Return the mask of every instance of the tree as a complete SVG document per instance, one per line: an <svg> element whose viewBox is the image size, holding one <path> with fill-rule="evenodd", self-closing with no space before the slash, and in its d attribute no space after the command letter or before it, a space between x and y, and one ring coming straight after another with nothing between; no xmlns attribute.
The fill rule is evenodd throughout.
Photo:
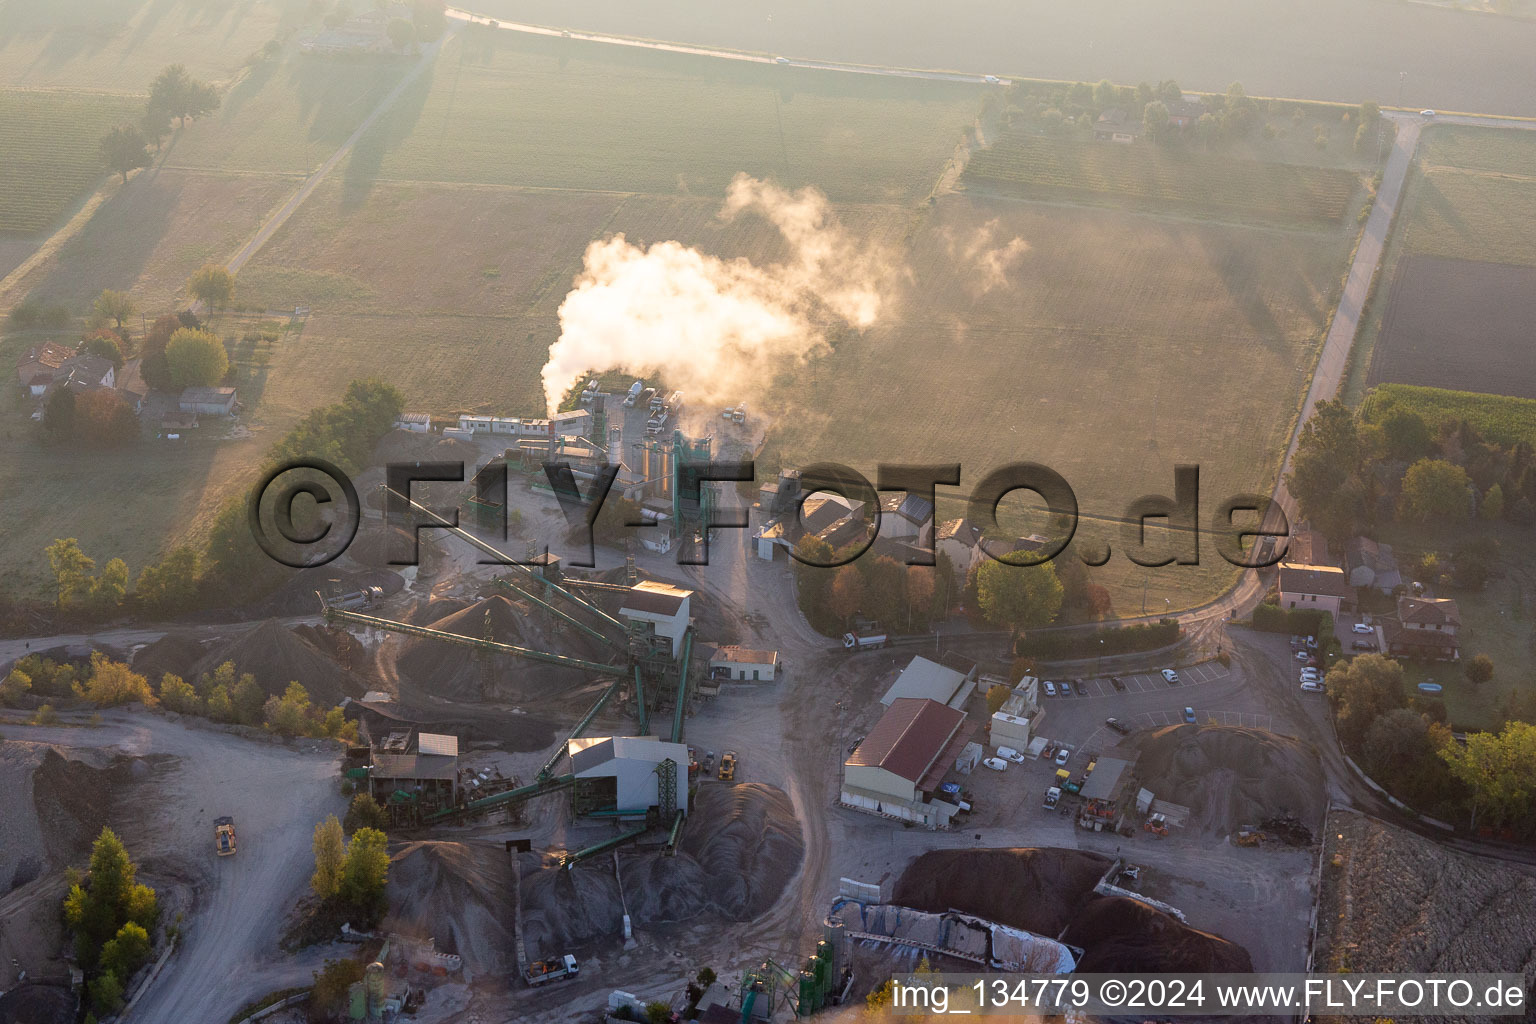
<svg viewBox="0 0 1536 1024"><path fill-rule="evenodd" d="M15 707L32 687L32 681L30 675L18 667L13 667L3 680L0 680L0 705Z"/></svg>
<svg viewBox="0 0 1536 1024"><path fill-rule="evenodd" d="M315 710L307 689L298 681L291 681L282 696L266 699L263 711L264 720L269 728L285 736L311 735L316 731Z"/></svg>
<svg viewBox="0 0 1536 1024"><path fill-rule="evenodd" d="M1375 776L1398 778L1404 776L1433 753L1428 736L1428 720L1417 711L1405 707L1387 711L1376 718L1367 729L1363 739L1361 757L1368 772Z"/></svg>
<svg viewBox="0 0 1536 1024"><path fill-rule="evenodd" d="M834 574L828 596L827 607L837 618L840 624L845 624L861 608L865 593L865 581L855 562L839 567Z"/></svg>
<svg viewBox="0 0 1536 1024"><path fill-rule="evenodd" d="M147 110L157 109L169 117L178 119L184 124L187 119L202 116L217 109L219 102L217 90L212 86L192 78L183 65L177 64L165 67L151 84Z"/></svg>
<svg viewBox="0 0 1536 1024"><path fill-rule="evenodd" d="M100 574L92 581L90 602L99 613L108 613L119 608L122 604L127 592L129 572L126 564L121 558L113 558L103 568Z"/></svg>
<svg viewBox="0 0 1536 1024"><path fill-rule="evenodd" d="M1464 469L1450 462L1436 459L1422 459L1409 467L1402 484L1402 510L1407 517L1420 521L1439 519L1466 518L1469 512L1469 479Z"/></svg>
<svg viewBox="0 0 1536 1024"><path fill-rule="evenodd" d="M115 389L95 388L81 392L75 397L73 408L73 438L100 447L121 447L135 442L140 436L139 423L131 405Z"/></svg>
<svg viewBox="0 0 1536 1024"><path fill-rule="evenodd" d="M1346 490L1344 486L1357 472L1360 464L1360 441L1354 415L1341 401L1326 401L1318 404L1313 415L1303 427L1293 462L1293 470L1287 475L1286 482L1304 517L1312 520L1327 536L1339 538L1353 534L1358 492Z"/></svg>
<svg viewBox="0 0 1536 1024"><path fill-rule="evenodd" d="M988 690L986 698L988 715L996 714L1009 697L1011 692L1007 686L995 685Z"/></svg>
<svg viewBox="0 0 1536 1024"><path fill-rule="evenodd" d="M1102 110L1115 105L1117 94L1114 86L1108 79L1103 79L1093 88L1093 101L1096 107Z"/></svg>
<svg viewBox="0 0 1536 1024"><path fill-rule="evenodd" d="M386 27L387 36L396 50L404 51L415 42L416 34L414 25L408 20L401 18L391 18Z"/></svg>
<svg viewBox="0 0 1536 1024"><path fill-rule="evenodd" d="M1146 105L1143 112L1143 126L1148 136L1155 141L1166 135L1170 122L1169 108L1160 100L1154 100Z"/></svg>
<svg viewBox="0 0 1536 1024"><path fill-rule="evenodd" d="M140 373L145 383L152 389L166 391L174 387L166 354L166 348L171 337L182 325L176 316L165 314L156 319L145 336L140 367Z"/></svg>
<svg viewBox="0 0 1536 1024"><path fill-rule="evenodd" d="M104 1015L115 1011L122 1006L123 998L123 985L115 974L109 971L99 975L89 983L88 990L92 1004L99 1013Z"/></svg>
<svg viewBox="0 0 1536 1024"><path fill-rule="evenodd" d="M913 565L906 567L905 574L904 588L909 629L917 625L926 626L930 619L935 595L935 567Z"/></svg>
<svg viewBox="0 0 1536 1024"><path fill-rule="evenodd" d="M130 171L149 166L150 158L147 149L147 139L137 126L121 125L107 132L101 140L100 149L103 162L109 170L122 176L125 185Z"/></svg>
<svg viewBox="0 0 1536 1024"><path fill-rule="evenodd" d="M988 620L996 625L1016 629L1038 628L1052 621L1060 609L1063 598L1063 588L1053 565L1048 562L1030 566L1014 566L987 558L977 569L977 597L979 607Z"/></svg>
<svg viewBox="0 0 1536 1024"><path fill-rule="evenodd" d="M203 703L195 688L181 677L171 673L165 673L159 685L158 694L161 706L176 713L197 715L203 711Z"/></svg>
<svg viewBox="0 0 1536 1024"><path fill-rule="evenodd" d="M1347 749L1358 751L1367 731L1377 718L1389 711L1407 706L1401 664L1380 654L1367 654L1345 662L1329 673L1328 682L1330 697L1335 706L1339 734Z"/></svg>
<svg viewBox="0 0 1536 1024"><path fill-rule="evenodd" d="M88 355L100 357L112 363L115 371L120 372L124 363L124 356L120 336L110 329L101 328L86 336L76 351L76 355Z"/></svg>
<svg viewBox="0 0 1536 1024"><path fill-rule="evenodd" d="M132 671L126 663L116 662L98 651L91 654L91 671L84 683L78 685L79 695L99 707L105 707L137 702L151 707L157 704L146 677Z"/></svg>
<svg viewBox="0 0 1536 1024"><path fill-rule="evenodd" d="M67 440L74 436L75 394L69 388L55 388L49 396L44 411L43 426L57 437Z"/></svg>
<svg viewBox="0 0 1536 1024"><path fill-rule="evenodd" d="M344 1008L347 995L352 985L363 980L365 972L364 965L357 959L326 960L324 970L314 973L315 983L311 994L310 1007L319 1017L311 1019L331 1020L340 1016Z"/></svg>
<svg viewBox="0 0 1536 1024"><path fill-rule="evenodd" d="M1499 484L1494 484L1485 495L1480 510L1481 517L1486 520L1495 521L1503 517L1505 503L1503 489Z"/></svg>
<svg viewBox="0 0 1536 1024"><path fill-rule="evenodd" d="M1469 682L1475 685L1480 685L1491 680L1494 675L1494 664L1488 655L1480 653L1467 662L1464 672Z"/></svg>
<svg viewBox="0 0 1536 1024"><path fill-rule="evenodd" d="M267 694L251 673L243 673L230 692L230 696L235 720L244 725L258 725L262 723Z"/></svg>
<svg viewBox="0 0 1536 1024"><path fill-rule="evenodd" d="M648 1024L667 1024L672 1012L671 1006L664 1001L654 1000L645 1004L645 1016Z"/></svg>
<svg viewBox="0 0 1536 1024"><path fill-rule="evenodd" d="M317 896L326 901L336 897L341 887L342 874L346 858L342 825L333 814L315 826L312 843L315 860L315 871L311 880L311 888Z"/></svg>
<svg viewBox="0 0 1536 1024"><path fill-rule="evenodd" d="M158 565L146 566L140 573L134 589L134 597L147 609L160 614L172 614L188 607L195 596L202 568L200 552L189 546L173 548Z"/></svg>
<svg viewBox="0 0 1536 1024"><path fill-rule="evenodd" d="M1380 119L1380 108L1378 103L1373 100L1367 100L1361 103L1359 110L1359 118L1362 124L1374 125Z"/></svg>
<svg viewBox="0 0 1536 1024"><path fill-rule="evenodd" d="M228 370L228 357L223 343L218 336L205 330L181 328L172 335L166 347L166 355L172 385L177 388L192 386L213 386L223 379Z"/></svg>
<svg viewBox="0 0 1536 1024"><path fill-rule="evenodd" d="M1183 93L1181 86L1174 80L1162 80L1156 88L1156 96L1165 103L1172 103L1182 101Z"/></svg>
<svg viewBox="0 0 1536 1024"><path fill-rule="evenodd" d="M226 267L216 264L205 264L192 275L188 282L188 289L194 297L205 304L211 313L230 302L234 293L234 277Z"/></svg>
<svg viewBox="0 0 1536 1024"><path fill-rule="evenodd" d="M145 137L158 154L164 140L172 131L172 115L161 106L150 102L146 107L140 123L141 129Z"/></svg>
<svg viewBox="0 0 1536 1024"><path fill-rule="evenodd" d="M1457 549L1454 555L1452 578L1457 586L1467 589L1481 589L1496 570L1500 561L1500 547L1496 538L1484 536L1466 542Z"/></svg>
<svg viewBox="0 0 1536 1024"><path fill-rule="evenodd" d="M1466 786L1469 792L1474 816L1481 815L1494 826L1516 826L1529 833L1536 818L1536 733L1536 727L1524 722L1509 722L1499 734L1482 732L1468 734L1465 745L1452 743L1439 750L1439 755L1448 765L1452 775Z"/></svg>
<svg viewBox="0 0 1536 1024"><path fill-rule="evenodd" d="M348 834L354 833L363 827L382 831L387 827L388 817L383 807L367 792L359 792L354 796L342 825Z"/></svg>
<svg viewBox="0 0 1536 1024"><path fill-rule="evenodd" d="M103 325L110 321L119 332L123 331L127 320L136 315L139 311L137 304L130 294L126 292L104 289L94 301L92 308L92 321L98 325ZM121 365L121 352L117 365Z"/></svg>
<svg viewBox="0 0 1536 1024"><path fill-rule="evenodd" d="M64 901L64 921L74 934L76 958L88 973L96 970L104 947L117 936L127 922L135 922L147 933L153 926L158 910L153 890L136 882L136 868L121 841L110 828L104 828L94 842L87 877L70 887Z"/></svg>
<svg viewBox="0 0 1536 1024"><path fill-rule="evenodd" d="M123 979L131 978L134 973L146 960L151 947L150 939L145 928L131 919L122 925L115 936L102 947L100 960L103 970Z"/></svg>
<svg viewBox="0 0 1536 1024"><path fill-rule="evenodd" d="M226 685L220 684L211 688L207 695L206 702L208 716L216 721L231 722L235 721L235 711Z"/></svg>
<svg viewBox="0 0 1536 1024"><path fill-rule="evenodd" d="M371 923L385 908L389 861L387 850L387 838L383 832L369 828L362 828L353 834L348 844L338 897L349 910L364 923Z"/></svg>
<svg viewBox="0 0 1536 1024"><path fill-rule="evenodd" d="M1416 413L1410 410L1397 408L1386 414L1379 423L1387 455L1394 459L1409 462L1422 458L1433 449L1433 436L1426 422Z"/></svg>
<svg viewBox="0 0 1536 1024"><path fill-rule="evenodd" d="M95 568L95 561L84 554L75 538L57 539L45 549L56 586L56 607L62 609L77 597L89 592L90 572Z"/></svg>

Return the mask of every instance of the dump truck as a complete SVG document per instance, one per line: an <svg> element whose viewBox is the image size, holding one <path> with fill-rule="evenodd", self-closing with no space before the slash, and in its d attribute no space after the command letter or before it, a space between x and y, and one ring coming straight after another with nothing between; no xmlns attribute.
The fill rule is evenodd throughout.
<svg viewBox="0 0 1536 1024"><path fill-rule="evenodd" d="M720 781L733 781L737 763L737 755L732 751L727 751L722 755L717 776Z"/></svg>
<svg viewBox="0 0 1536 1024"><path fill-rule="evenodd" d="M853 650L868 650L883 647L889 638L885 632L850 632L843 635L843 641L845 648Z"/></svg>
<svg viewBox="0 0 1536 1024"><path fill-rule="evenodd" d="M524 980L531 987L554 981L575 977L580 972L576 958L569 954L558 957L534 961L524 972Z"/></svg>
<svg viewBox="0 0 1536 1024"><path fill-rule="evenodd" d="M218 856L230 856L235 854L237 849L236 836L232 816L221 816L215 820L215 848Z"/></svg>

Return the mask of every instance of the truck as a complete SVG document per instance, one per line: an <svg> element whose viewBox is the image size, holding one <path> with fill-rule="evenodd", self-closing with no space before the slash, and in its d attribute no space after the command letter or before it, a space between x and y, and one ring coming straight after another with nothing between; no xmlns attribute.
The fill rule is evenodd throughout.
<svg viewBox="0 0 1536 1024"><path fill-rule="evenodd" d="M235 831L232 816L221 816L215 820L215 849L218 856L231 856L235 854L237 847Z"/></svg>
<svg viewBox="0 0 1536 1024"><path fill-rule="evenodd" d="M744 403L734 408L731 418L733 422L740 424L744 424L747 413L747 407Z"/></svg>
<svg viewBox="0 0 1536 1024"><path fill-rule="evenodd" d="M575 977L579 972L578 962L573 955L566 954L560 957L549 958L533 962L524 972L524 980L531 987L551 982Z"/></svg>
<svg viewBox="0 0 1536 1024"><path fill-rule="evenodd" d="M623 402L624 407L633 407L638 400L645 386L643 380L636 380L631 386Z"/></svg>
<svg viewBox="0 0 1536 1024"><path fill-rule="evenodd" d="M1048 810L1056 808L1060 800L1062 792L1060 788L1053 786L1046 789L1043 807Z"/></svg>
<svg viewBox="0 0 1536 1024"><path fill-rule="evenodd" d="M648 419L646 431L648 435L655 435L659 434L664 430L670 414L664 410L658 411Z"/></svg>
<svg viewBox="0 0 1536 1024"><path fill-rule="evenodd" d="M721 758L717 778L721 781L733 781L737 763L737 756L734 751L725 751Z"/></svg>
<svg viewBox="0 0 1536 1024"><path fill-rule="evenodd" d="M882 632L848 632L843 635L843 641L845 648L852 650L869 650L882 647L887 643L888 637L886 633Z"/></svg>

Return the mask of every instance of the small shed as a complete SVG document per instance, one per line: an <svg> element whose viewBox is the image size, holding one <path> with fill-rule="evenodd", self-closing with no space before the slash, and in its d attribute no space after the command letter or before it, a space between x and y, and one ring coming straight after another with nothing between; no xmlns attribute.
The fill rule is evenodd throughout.
<svg viewBox="0 0 1536 1024"><path fill-rule="evenodd" d="M955 770L963 774L968 774L980 761L984 754L984 749L980 743L970 742L965 747L955 762Z"/></svg>
<svg viewBox="0 0 1536 1024"><path fill-rule="evenodd" d="M233 416L237 400L237 390L233 387L190 387L183 390L178 402L178 407L181 412L203 415L224 416Z"/></svg>

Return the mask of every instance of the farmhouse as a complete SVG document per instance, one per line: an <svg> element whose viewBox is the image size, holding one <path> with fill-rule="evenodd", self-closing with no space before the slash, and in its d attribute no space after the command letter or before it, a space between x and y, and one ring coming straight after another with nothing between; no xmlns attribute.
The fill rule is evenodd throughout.
<svg viewBox="0 0 1536 1024"><path fill-rule="evenodd" d="M1402 585L1403 580L1391 546L1378 543L1369 538L1359 536L1352 539L1346 547L1346 566L1351 586L1357 588L1372 588L1389 597Z"/></svg>
<svg viewBox="0 0 1536 1024"><path fill-rule="evenodd" d="M1133 143L1143 133L1143 126L1125 111L1119 108L1109 108L1100 114L1093 128L1094 139L1125 144Z"/></svg>
<svg viewBox="0 0 1536 1024"><path fill-rule="evenodd" d="M1457 633L1460 623L1458 606L1453 599L1434 599L1403 596L1399 598L1396 619L1386 619L1383 624L1388 653L1393 655L1428 660L1456 660L1460 657Z"/></svg>
<svg viewBox="0 0 1536 1024"><path fill-rule="evenodd" d="M1165 103L1169 116L1169 125L1177 127L1186 128L1196 123L1203 114L1207 112L1207 108L1204 102L1198 98L1191 99L1181 98L1181 99Z"/></svg>
<svg viewBox="0 0 1536 1024"><path fill-rule="evenodd" d="M920 537L933 518L934 510L932 503L917 495L892 492L881 495L881 518L879 532L881 536L896 540Z"/></svg>
<svg viewBox="0 0 1536 1024"><path fill-rule="evenodd" d="M893 703L845 763L840 802L849 808L926 825L931 829L946 827L959 806L932 797L941 780L965 750L971 736L964 713L932 700L902 697Z"/></svg>
<svg viewBox="0 0 1536 1024"><path fill-rule="evenodd" d="M59 370L72 356L72 350L53 341L29 348L18 360L17 371L19 385L29 390L32 397L41 397Z"/></svg>
<svg viewBox="0 0 1536 1024"><path fill-rule="evenodd" d="M1285 562L1280 565L1279 576L1280 606L1287 609L1303 608L1324 611L1336 616L1342 609L1351 607L1353 596L1343 570L1335 566Z"/></svg>
<svg viewBox="0 0 1536 1024"><path fill-rule="evenodd" d="M181 412L226 417L233 416L237 402L237 390L232 387L190 387L183 390L178 401L178 407Z"/></svg>
<svg viewBox="0 0 1536 1024"><path fill-rule="evenodd" d="M936 529L934 546L937 554L941 553L947 556L958 574L967 571L972 562L976 547L982 536L981 530L964 517L947 521Z"/></svg>

